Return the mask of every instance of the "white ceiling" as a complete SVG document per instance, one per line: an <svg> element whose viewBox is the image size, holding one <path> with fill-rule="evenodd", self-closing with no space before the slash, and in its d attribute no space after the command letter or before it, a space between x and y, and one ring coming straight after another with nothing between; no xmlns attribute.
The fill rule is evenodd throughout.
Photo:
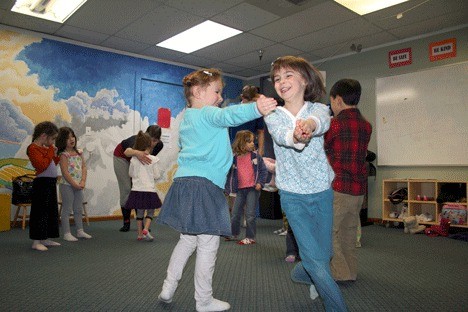
<svg viewBox="0 0 468 312"><path fill-rule="evenodd" d="M363 16L357 14L330 0L124 0L89 0L63 24L21 15L10 11L15 0L0 0L0 24L110 49L182 64L192 67L216 67L235 77L246 79L260 76L268 73L272 61L281 55L300 55L315 63L329 58L353 53L349 47L353 44L361 44L363 51L394 42L435 32L468 27L468 0L414 0ZM160 42L207 19L242 30L239 35L189 54L178 52L154 46ZM405 12L403 18L395 19L399 12ZM258 50L264 50L263 58L259 59Z"/></svg>

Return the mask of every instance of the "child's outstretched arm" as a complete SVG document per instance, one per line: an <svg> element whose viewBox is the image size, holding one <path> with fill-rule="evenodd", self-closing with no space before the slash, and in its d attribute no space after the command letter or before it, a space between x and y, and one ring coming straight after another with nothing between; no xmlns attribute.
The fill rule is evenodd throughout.
<svg viewBox="0 0 468 312"><path fill-rule="evenodd" d="M263 95L260 95L256 102L258 111L263 115L267 115L276 109L277 103L277 101L273 98L268 98Z"/></svg>

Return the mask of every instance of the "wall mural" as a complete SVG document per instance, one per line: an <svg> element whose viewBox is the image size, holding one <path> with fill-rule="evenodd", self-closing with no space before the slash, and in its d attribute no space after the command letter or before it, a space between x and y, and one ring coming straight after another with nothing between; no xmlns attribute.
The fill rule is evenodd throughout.
<svg viewBox="0 0 468 312"><path fill-rule="evenodd" d="M31 141L31 137L35 124L45 120L54 121L59 127L68 126L73 128L78 138L78 147L84 151L88 169L87 188L85 192L88 203L88 213L93 216L107 216L120 213L117 181L114 175L112 158L114 148L120 141L157 122L159 109L170 113L170 121L163 121L171 127L163 129L164 148L160 154L163 177L156 186L159 194L163 199L172 181L175 170L178 150L178 128L185 106L181 83L182 78L193 69L103 51L0 29L0 188L1 193L11 193L11 177L33 172L25 152ZM242 80L225 77L224 104L236 101L242 87Z"/></svg>

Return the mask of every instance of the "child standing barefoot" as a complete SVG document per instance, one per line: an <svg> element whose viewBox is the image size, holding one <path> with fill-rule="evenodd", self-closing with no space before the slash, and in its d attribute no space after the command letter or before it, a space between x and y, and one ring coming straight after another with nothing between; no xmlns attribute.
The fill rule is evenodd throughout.
<svg viewBox="0 0 468 312"><path fill-rule="evenodd" d="M227 194L236 193L235 201L233 207L231 224L232 234L231 240L236 239L240 233L241 218L244 216L244 205L246 210L246 237L237 243L241 245L246 245L255 244L256 226L256 210L258 203L261 190L266 182L267 174L266 167L261 156L255 152L254 135L251 131L246 130L242 130L237 133L234 141L232 145L234 154L234 161L227 180L226 187Z"/></svg>
<svg viewBox="0 0 468 312"><path fill-rule="evenodd" d="M36 177L33 182L33 191L29 226L30 230L29 235L33 241L32 248L41 251L47 251L49 246L60 246L60 243L48 239L59 237L59 231L58 208L56 187L57 179L57 165L59 161L57 154L57 149L54 144L58 134L58 129L56 125L51 122L46 121L40 123L35 126L32 138L32 142L27 149L27 154L30 161L36 172Z"/></svg>
<svg viewBox="0 0 468 312"><path fill-rule="evenodd" d="M59 190L61 194L62 204L61 220L63 235L63 239L72 242L79 240L71 234L69 217L73 209L73 214L78 238L90 239L92 236L83 231L83 226L82 215L84 192L87 174L86 164L81 153L76 147L77 141L76 135L72 129L68 127L61 127L59 131L56 144L58 149L58 153L60 157L60 166L62 174L62 179L60 179Z"/></svg>
<svg viewBox="0 0 468 312"><path fill-rule="evenodd" d="M276 105L276 100L263 97L258 98L257 103L238 105L221 109L217 106L223 101L222 94L223 83L220 70L214 69L197 70L183 78L185 96L188 104L180 126L179 143L181 148L178 158L178 168L171 186L167 194L157 223L167 224L181 233L179 242L174 249L169 263L159 300L166 303L171 303L185 266L190 256L196 249L195 278L196 311L222 311L230 308L229 303L213 298L212 281L217 253L221 236L231 236L229 211L223 192L227 173L232 163L232 155L227 128L241 124L259 117L272 111Z"/></svg>
<svg viewBox="0 0 468 312"><path fill-rule="evenodd" d="M132 179L132 187L125 208L129 210L134 209L137 211L137 225L138 235L137 240L153 241L154 237L150 234L149 229L155 210L161 207L161 202L155 188L155 180L160 177L160 173L158 165L159 158L150 154L157 142L151 139L149 134L139 130L132 150L145 152L151 161L149 164L142 164L136 155L131 158L129 169L129 175ZM142 224L145 217L145 225Z"/></svg>
<svg viewBox="0 0 468 312"><path fill-rule="evenodd" d="M273 139L276 158L276 184L280 192L281 207L285 212L289 223L294 233L299 249L299 254L302 262L297 265L292 273L293 280L311 283L311 298L315 300L317 293L322 297L326 311L348 311L340 290L332 276L330 268L330 262L332 255L333 195L331 187L334 174L325 154L324 145L324 134L330 126L330 115L327 105L316 102L325 92L320 74L312 65L302 58L291 56L279 57L273 62L270 74L277 94L285 101L285 105L266 117L265 121Z"/></svg>

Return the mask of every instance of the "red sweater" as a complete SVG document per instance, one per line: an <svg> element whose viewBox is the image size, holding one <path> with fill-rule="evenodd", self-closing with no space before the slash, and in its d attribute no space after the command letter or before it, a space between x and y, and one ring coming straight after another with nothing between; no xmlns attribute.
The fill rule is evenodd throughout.
<svg viewBox="0 0 468 312"><path fill-rule="evenodd" d="M33 167L36 169L36 175L41 173L45 171L49 166L52 160L56 165L59 163L60 157L55 155L54 147L52 146L47 147L43 146L39 146L33 143L28 146L27 150L27 154Z"/></svg>

